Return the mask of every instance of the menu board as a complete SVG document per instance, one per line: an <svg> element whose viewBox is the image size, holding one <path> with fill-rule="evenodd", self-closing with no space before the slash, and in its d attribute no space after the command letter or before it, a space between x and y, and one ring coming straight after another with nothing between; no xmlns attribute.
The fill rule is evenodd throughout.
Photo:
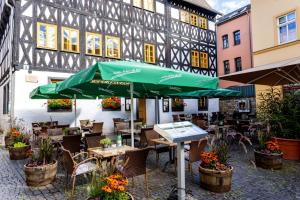
<svg viewBox="0 0 300 200"><path fill-rule="evenodd" d="M195 125L190 122L186 121L182 121L184 122L178 122L163 124L158 124L154 126L154 130L159 133L162 137L166 138L168 141L176 143L181 142L189 141L198 140L206 136L207 132L204 130Z"/></svg>

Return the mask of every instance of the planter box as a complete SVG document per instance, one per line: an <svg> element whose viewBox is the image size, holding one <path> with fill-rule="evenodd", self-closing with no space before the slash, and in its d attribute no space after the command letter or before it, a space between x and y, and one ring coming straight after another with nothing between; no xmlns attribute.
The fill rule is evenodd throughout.
<svg viewBox="0 0 300 200"><path fill-rule="evenodd" d="M282 167L282 159L283 153L279 154L266 154L258 151L254 151L255 159L256 166L266 169L281 169Z"/></svg>
<svg viewBox="0 0 300 200"><path fill-rule="evenodd" d="M38 187L40 186L44 186L49 184L53 181L55 180L57 172L57 161L55 161L55 163L47 165L34 167L26 167L28 166L24 165L24 170L26 177L26 182L28 186Z"/></svg>
<svg viewBox="0 0 300 200"><path fill-rule="evenodd" d="M201 187L212 192L220 193L225 192L227 192L231 190L232 175L233 171L233 167L225 171L220 171L204 168L201 166L199 167L200 179L200 187Z"/></svg>
<svg viewBox="0 0 300 200"><path fill-rule="evenodd" d="M9 147L9 155L11 160L21 160L26 159L28 158L27 151L31 149L31 146L30 145L26 145L28 146L13 148L15 147Z"/></svg>
<svg viewBox="0 0 300 200"><path fill-rule="evenodd" d="M106 108L104 108L103 106L102 111L121 111L121 107L117 108L113 109L115 108L108 108L110 107Z"/></svg>
<svg viewBox="0 0 300 200"><path fill-rule="evenodd" d="M292 139L277 138L273 138L273 140L277 142L280 148L280 149L283 153L283 158L289 160L300 160L300 140Z"/></svg>

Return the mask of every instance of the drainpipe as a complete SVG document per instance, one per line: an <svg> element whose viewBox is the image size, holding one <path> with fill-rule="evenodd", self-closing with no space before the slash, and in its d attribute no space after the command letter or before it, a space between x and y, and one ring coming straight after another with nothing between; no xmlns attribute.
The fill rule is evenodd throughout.
<svg viewBox="0 0 300 200"><path fill-rule="evenodd" d="M249 67L253 68L254 67L253 64L253 50L252 39L252 35L251 20L251 12L249 11L247 11L248 19L249 33L250 49L250 58L251 66Z"/></svg>
<svg viewBox="0 0 300 200"><path fill-rule="evenodd" d="M13 62L11 62L10 65L9 78L9 82L10 86L9 91L10 107L9 106L10 123L10 127L12 127L13 119L13 113L12 109L13 101L13 89L14 85L13 80L14 82L12 75L13 77ZM14 15L13 10L14 7L7 1L9 0L6 0L5 3L5 5L9 7L11 12L10 15L12 16ZM13 33L12 30L9 36L9 41L13 41L12 40ZM12 48L12 43L11 46ZM11 26L10 28L12 28Z"/></svg>

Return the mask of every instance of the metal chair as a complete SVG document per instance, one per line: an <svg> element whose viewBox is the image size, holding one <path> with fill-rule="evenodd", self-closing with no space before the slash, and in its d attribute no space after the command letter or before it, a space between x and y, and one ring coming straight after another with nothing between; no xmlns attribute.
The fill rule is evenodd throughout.
<svg viewBox="0 0 300 200"><path fill-rule="evenodd" d="M75 186L76 176L85 174L93 172L97 170L98 168L98 159L94 157L91 157L83 160L79 162L76 162L76 159L83 155L85 155L87 158L88 154L85 152L83 152L74 156L72 156L70 151L62 147L63 159L63 165L66 171L66 190L68 190L68 176L71 175L72 183L72 195L74 194ZM95 163L91 162L93 161L97 162Z"/></svg>
<svg viewBox="0 0 300 200"><path fill-rule="evenodd" d="M143 149L134 150L130 151L126 151L124 158L124 162L120 167L119 165L119 170L124 176L128 178L132 178L133 186L134 188L134 177L141 175L145 175L145 185L146 195L149 196L148 181L148 176L146 168L146 162L148 154L150 149L149 148L145 148Z"/></svg>

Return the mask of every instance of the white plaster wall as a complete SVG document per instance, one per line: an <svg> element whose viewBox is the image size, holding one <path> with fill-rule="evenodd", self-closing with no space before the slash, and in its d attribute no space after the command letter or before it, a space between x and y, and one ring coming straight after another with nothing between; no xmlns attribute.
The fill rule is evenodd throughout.
<svg viewBox="0 0 300 200"><path fill-rule="evenodd" d="M171 99L169 99L170 111L168 112L162 112L162 100L159 100L160 124L161 123L168 123L173 121L173 119L172 115L175 114L184 114L203 113L207 113L207 111L198 111L198 100L196 99L184 99L185 106L183 112L172 112L171 109ZM151 125L155 124L155 100L153 99L147 99L146 103L147 107L147 125ZM208 107L208 111L209 113L214 112L219 112L219 101L218 97L213 99L209 99Z"/></svg>
<svg viewBox="0 0 300 200"><path fill-rule="evenodd" d="M9 129L9 119L10 119L8 114L3 115L3 90L4 86L8 83L7 82L3 84L4 85L0 87L0 128L4 129L5 130Z"/></svg>
<svg viewBox="0 0 300 200"><path fill-rule="evenodd" d="M50 121L50 116L53 121L59 121L59 124L71 124L71 127L75 125L74 105L72 112L47 112L47 105L44 104L48 101L46 100L33 100L29 98L30 92L35 88L41 85L48 84L49 78L66 78L72 75L67 73L47 72L34 71L29 75L38 76L38 82L36 83L25 82L25 76L30 74L28 74L27 70L21 70L16 72L15 95L14 116L19 118L23 118L27 124L28 128L31 129L31 123L35 121ZM103 130L104 134L108 134L113 132L113 123L112 118L118 118L116 117L126 118L130 118L130 112L125 112L125 99L123 98L121 99L122 105L122 111L102 111L101 106L101 100L77 100L77 126L79 126L79 119L87 119L94 120L98 122L104 122Z"/></svg>

